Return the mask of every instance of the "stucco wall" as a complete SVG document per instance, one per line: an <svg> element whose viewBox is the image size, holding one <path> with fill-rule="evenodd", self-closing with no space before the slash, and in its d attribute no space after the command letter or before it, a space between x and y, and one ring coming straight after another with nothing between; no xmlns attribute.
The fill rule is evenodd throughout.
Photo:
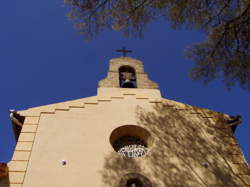
<svg viewBox="0 0 250 187"><path fill-rule="evenodd" d="M143 100L137 99L133 96L127 96L122 99L114 99L111 101L104 101L97 104L85 104L85 108L72 108L68 111L56 111L55 114L41 114L39 124L30 160L24 183L24 187L61 186L87 186L98 187L102 186L102 177L100 172L103 168L105 156L114 151L109 141L110 135L113 130L120 126L130 124L135 125L137 124L136 115L136 107L139 105L146 109L151 105ZM66 160L67 164L63 167L61 163L62 160Z"/></svg>
<svg viewBox="0 0 250 187"><path fill-rule="evenodd" d="M249 186L249 169L241 151L234 138L231 130L226 121L229 116L212 111L191 106L161 98L158 90L148 89L149 90L131 89L100 88L97 96L68 102L33 108L18 113L26 117L23 128L12 160L9 165L10 170L9 181L11 187L74 186L108 187L117 186L131 174L138 174L147 178L153 186L161 187L178 185L187 186L239 186L243 187ZM145 156L138 158L125 158L114 151L109 141L110 135L113 130L122 125L138 125L148 130L152 136L153 142ZM62 159L67 161L66 165L61 164Z"/></svg>

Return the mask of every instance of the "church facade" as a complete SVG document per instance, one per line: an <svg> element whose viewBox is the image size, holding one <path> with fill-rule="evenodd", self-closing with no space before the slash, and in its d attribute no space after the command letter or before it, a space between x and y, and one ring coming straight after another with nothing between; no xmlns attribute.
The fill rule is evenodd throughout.
<svg viewBox="0 0 250 187"><path fill-rule="evenodd" d="M204 187L250 187L250 169L233 134L240 121L237 117L233 117L217 112L162 98L158 85L149 79L141 61L128 57L110 59L109 69L107 77L99 82L97 95L90 97L54 104L36 107L20 111L11 111L11 117L17 141L16 147L11 161L6 164L0 163L0 187L88 187Z"/></svg>

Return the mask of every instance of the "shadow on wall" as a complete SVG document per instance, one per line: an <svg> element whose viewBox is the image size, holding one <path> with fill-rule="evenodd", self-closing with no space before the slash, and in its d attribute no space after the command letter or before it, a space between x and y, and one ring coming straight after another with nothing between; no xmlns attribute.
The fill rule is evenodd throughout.
<svg viewBox="0 0 250 187"><path fill-rule="evenodd" d="M239 176L234 173L229 164L230 157L237 147L231 144L236 142L231 138L232 133L230 128L226 126L226 120L223 114L212 112L213 118L203 118L202 111L198 108L189 106L189 109L183 110L177 109L165 103L159 103L154 105L152 111L146 111L138 106L137 111L138 126L139 125L147 129L152 135L154 140L153 144L149 149L147 155L139 158L129 158L122 156L115 152L111 153L105 159L104 169L101 172L103 180L104 186L117 187L126 187L130 185L126 182L120 182L129 179L128 175L133 178L139 178L143 182L143 187L165 186L176 187L199 187L203 186L224 187L234 187L246 185ZM140 177L134 175L140 175Z"/></svg>

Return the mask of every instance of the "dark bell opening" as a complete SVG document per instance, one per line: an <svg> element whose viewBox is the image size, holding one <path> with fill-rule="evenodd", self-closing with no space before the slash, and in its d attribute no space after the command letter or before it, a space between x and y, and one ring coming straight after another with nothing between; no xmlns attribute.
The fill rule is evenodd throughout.
<svg viewBox="0 0 250 187"><path fill-rule="evenodd" d="M123 88L134 88L138 87L136 85L136 76L135 69L132 67L125 65L126 66L121 66L119 69L119 75L120 87Z"/></svg>
<svg viewBox="0 0 250 187"><path fill-rule="evenodd" d="M131 178L133 179L129 179L127 182L127 187L143 187L143 184L142 183L139 179L135 178Z"/></svg>
<svg viewBox="0 0 250 187"><path fill-rule="evenodd" d="M122 84L121 87L124 88L135 88L135 86L133 82L126 82Z"/></svg>

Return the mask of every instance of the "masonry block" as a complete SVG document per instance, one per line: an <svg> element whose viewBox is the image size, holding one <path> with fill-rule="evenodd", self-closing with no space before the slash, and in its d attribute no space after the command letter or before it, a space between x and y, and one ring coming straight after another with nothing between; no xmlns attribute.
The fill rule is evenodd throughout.
<svg viewBox="0 0 250 187"><path fill-rule="evenodd" d="M18 142L16 146L16 150L27 151L31 151L32 149L33 142Z"/></svg>
<svg viewBox="0 0 250 187"><path fill-rule="evenodd" d="M20 135L18 141L34 141L35 133L22 133L24 132L20 133Z"/></svg>
<svg viewBox="0 0 250 187"><path fill-rule="evenodd" d="M28 161L12 161L8 163L9 171L9 172L16 171L26 171L27 167Z"/></svg>
<svg viewBox="0 0 250 187"><path fill-rule="evenodd" d="M39 120L39 117L31 117L29 116L25 118L24 124L38 124Z"/></svg>
<svg viewBox="0 0 250 187"><path fill-rule="evenodd" d="M24 178L25 174L25 172L9 172L9 183L23 183Z"/></svg>
<svg viewBox="0 0 250 187"><path fill-rule="evenodd" d="M37 125L23 125L22 128L22 132L36 132L37 128Z"/></svg>
<svg viewBox="0 0 250 187"><path fill-rule="evenodd" d="M26 151L15 151L13 156L12 159L13 160L29 160L30 152Z"/></svg>
<svg viewBox="0 0 250 187"><path fill-rule="evenodd" d="M15 184L11 183L13 184L8 184L10 185L6 187L22 187L22 184Z"/></svg>

